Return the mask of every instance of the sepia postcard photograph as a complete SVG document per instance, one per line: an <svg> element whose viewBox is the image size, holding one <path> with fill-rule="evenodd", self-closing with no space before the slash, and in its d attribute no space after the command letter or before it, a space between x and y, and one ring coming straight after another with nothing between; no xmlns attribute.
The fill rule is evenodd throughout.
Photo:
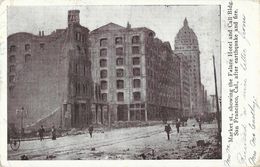
<svg viewBox="0 0 260 167"><path fill-rule="evenodd" d="M30 167L87 166L96 167L107 166L116 167L145 166L222 167L259 167L260 163L259 123L260 111L260 81L257 77L260 73L259 45L260 3L253 0L242 1L238 0L210 1L201 2L197 1L156 2L132 1L120 2L116 0L102 1L72 1L58 0L54 2L22 0L5 0L0 3L0 133L0 167Z"/></svg>
<svg viewBox="0 0 260 167"><path fill-rule="evenodd" d="M90 6L8 7L7 39L8 59L8 145L8 160L85 160L116 159L125 160L198 159L221 159L221 121L220 49L220 5L190 6L124 6Z"/></svg>

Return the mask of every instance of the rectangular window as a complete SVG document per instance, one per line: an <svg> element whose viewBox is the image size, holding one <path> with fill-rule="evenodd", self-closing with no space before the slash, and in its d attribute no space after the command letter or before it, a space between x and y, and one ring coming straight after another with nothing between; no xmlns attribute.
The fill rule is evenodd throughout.
<svg viewBox="0 0 260 167"><path fill-rule="evenodd" d="M133 65L139 65L140 63L140 58L138 57L134 57L133 60Z"/></svg>
<svg viewBox="0 0 260 167"><path fill-rule="evenodd" d="M100 67L107 67L107 60L105 59L101 59L100 62Z"/></svg>
<svg viewBox="0 0 260 167"><path fill-rule="evenodd" d="M141 96L140 92L134 92L133 95L134 101L140 101L141 97Z"/></svg>
<svg viewBox="0 0 260 167"><path fill-rule="evenodd" d="M121 47L117 48L116 49L116 55L122 56L123 54L123 48Z"/></svg>
<svg viewBox="0 0 260 167"><path fill-rule="evenodd" d="M15 52L16 51L16 47L17 46L13 45L11 46L10 47L10 52Z"/></svg>
<svg viewBox="0 0 260 167"><path fill-rule="evenodd" d="M140 37L138 36L133 36L132 39L132 44L139 44L140 42Z"/></svg>
<svg viewBox="0 0 260 167"><path fill-rule="evenodd" d="M15 63L16 62L16 58L15 55L11 55L9 58L9 62L11 63Z"/></svg>
<svg viewBox="0 0 260 167"><path fill-rule="evenodd" d="M101 88L102 90L106 90L107 88L107 81L101 81Z"/></svg>
<svg viewBox="0 0 260 167"><path fill-rule="evenodd" d="M119 45L122 44L122 37L116 37L115 40L115 44Z"/></svg>
<svg viewBox="0 0 260 167"><path fill-rule="evenodd" d="M15 65L11 65L10 67L9 65L9 72L15 72Z"/></svg>
<svg viewBox="0 0 260 167"><path fill-rule="evenodd" d="M101 70L100 73L100 78L107 78L107 70Z"/></svg>
<svg viewBox="0 0 260 167"><path fill-rule="evenodd" d="M100 56L107 56L107 49L101 49L100 52Z"/></svg>
<svg viewBox="0 0 260 167"><path fill-rule="evenodd" d="M133 46L132 49L132 54L139 54L140 53L139 48L138 46Z"/></svg>
<svg viewBox="0 0 260 167"><path fill-rule="evenodd" d="M117 69L116 72L116 76L119 77L123 77L124 75L124 70L122 69Z"/></svg>
<svg viewBox="0 0 260 167"><path fill-rule="evenodd" d="M107 102L107 93L103 93L101 96L102 100L105 102Z"/></svg>
<svg viewBox="0 0 260 167"><path fill-rule="evenodd" d="M124 87L124 81L122 80L117 80L117 89L123 89Z"/></svg>
<svg viewBox="0 0 260 167"><path fill-rule="evenodd" d="M136 88L140 88L141 87L141 83L140 79L134 79L133 82L133 87Z"/></svg>
<svg viewBox="0 0 260 167"><path fill-rule="evenodd" d="M133 68L133 75L136 76L140 76L140 68Z"/></svg>
<svg viewBox="0 0 260 167"><path fill-rule="evenodd" d="M124 64L123 59L124 58L117 58L116 62L116 66L117 64L119 66Z"/></svg>
<svg viewBox="0 0 260 167"><path fill-rule="evenodd" d="M106 47L107 45L107 40L108 39L104 38L100 40L100 46L102 47Z"/></svg>
<svg viewBox="0 0 260 167"><path fill-rule="evenodd" d="M117 100L120 101L124 101L124 93L123 92L119 92L118 94L117 92Z"/></svg>
<svg viewBox="0 0 260 167"><path fill-rule="evenodd" d="M26 44L25 47L25 51L29 51L30 49L30 44Z"/></svg>

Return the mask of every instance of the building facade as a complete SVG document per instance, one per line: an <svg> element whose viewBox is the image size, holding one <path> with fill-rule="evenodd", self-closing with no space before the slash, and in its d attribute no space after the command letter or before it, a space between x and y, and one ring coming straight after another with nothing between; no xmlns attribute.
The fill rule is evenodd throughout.
<svg viewBox="0 0 260 167"><path fill-rule="evenodd" d="M178 54L182 54L184 56L180 56L182 62L187 62L189 66L190 74L190 84L191 90L190 94L191 98L190 102L191 104L191 115L194 115L199 114L202 110L202 103L201 84L200 63L200 54L198 40L196 35L193 30L189 27L187 19L185 18L183 25L183 26L179 31L175 38L175 48L174 53Z"/></svg>
<svg viewBox="0 0 260 167"><path fill-rule="evenodd" d="M111 122L122 121L134 121L138 120L143 121L164 119L173 117L179 112L180 106L180 75L178 63L174 62L173 54L169 43L154 38L155 34L152 30L144 27L138 28L131 28L129 23L126 28L113 23L110 23L94 30L90 34L91 47L92 73L93 80L97 88L100 87L100 92L98 93L102 101L109 103L109 118ZM172 64L177 64L176 66Z"/></svg>
<svg viewBox="0 0 260 167"><path fill-rule="evenodd" d="M20 122L26 126L37 125L37 122L49 127L53 125L69 128L72 127L80 127L85 126L90 123L91 117L91 103L93 91L93 85L91 73L91 62L89 52L89 41L88 39L89 33L88 29L80 25L79 20L79 10L72 10L68 12L68 27L65 29L59 29L49 35L44 35L43 31L39 31L39 35L35 35L21 32L8 36L8 119L8 123L20 124ZM22 108L28 112L27 118L23 120L18 117L16 112ZM51 122L42 121L52 116Z"/></svg>

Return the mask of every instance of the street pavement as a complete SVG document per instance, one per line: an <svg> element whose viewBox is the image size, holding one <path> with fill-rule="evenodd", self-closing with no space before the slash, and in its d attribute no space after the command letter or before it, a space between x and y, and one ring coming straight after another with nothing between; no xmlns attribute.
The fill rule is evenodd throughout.
<svg viewBox="0 0 260 167"><path fill-rule="evenodd" d="M212 124L203 124L201 132L197 123L194 128L191 123L184 127L180 127L180 132L178 135L174 125L171 125L172 129L170 140L167 140L167 136L163 125L164 124L144 127L135 127L118 129L114 129L107 131L101 131L95 132L94 128L93 138L90 138L88 133L77 135L73 135L57 138L57 140L46 139L43 141L36 140L30 141L22 141L18 151L14 151L8 146L8 160L19 160L22 155L28 156L29 160L44 160L48 159L61 160L84 160L107 159L221 159L221 150L216 139L217 129L216 123ZM202 146L197 146L197 140L204 140Z"/></svg>

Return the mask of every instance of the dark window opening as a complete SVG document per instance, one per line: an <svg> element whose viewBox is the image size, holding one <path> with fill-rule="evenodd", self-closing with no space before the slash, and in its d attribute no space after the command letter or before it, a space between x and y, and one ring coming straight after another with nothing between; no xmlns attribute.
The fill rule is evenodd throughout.
<svg viewBox="0 0 260 167"><path fill-rule="evenodd" d="M140 88L141 87L141 83L140 79L134 79L133 82L133 87L136 88Z"/></svg>
<svg viewBox="0 0 260 167"><path fill-rule="evenodd" d="M107 81L101 81L101 89L103 90L107 89Z"/></svg>
<svg viewBox="0 0 260 167"><path fill-rule="evenodd" d="M140 63L140 58L138 57L134 57L133 60L133 65L139 65Z"/></svg>
<svg viewBox="0 0 260 167"><path fill-rule="evenodd" d="M134 92L133 95L134 101L140 101L141 97L141 96L140 92Z"/></svg>
<svg viewBox="0 0 260 167"><path fill-rule="evenodd" d="M122 92L118 92L117 95L117 100L120 101L124 101L124 93Z"/></svg>
<svg viewBox="0 0 260 167"><path fill-rule="evenodd" d="M140 37L138 36L133 36L132 39L132 44L136 44L140 43Z"/></svg>
<svg viewBox="0 0 260 167"><path fill-rule="evenodd" d="M120 55L119 56L123 55L123 48L121 47L117 48L116 49L116 55Z"/></svg>
<svg viewBox="0 0 260 167"><path fill-rule="evenodd" d="M100 42L100 46L104 47L107 46L107 39L105 38L103 39L101 39Z"/></svg>
<svg viewBox="0 0 260 167"><path fill-rule="evenodd" d="M107 67L107 60L105 59L101 59L100 62L100 67Z"/></svg>
<svg viewBox="0 0 260 167"><path fill-rule="evenodd" d="M107 102L107 93L104 93L101 95L102 101Z"/></svg>
<svg viewBox="0 0 260 167"><path fill-rule="evenodd" d="M116 63L116 65L120 65L119 66L124 64L123 59L124 58L117 58Z"/></svg>
<svg viewBox="0 0 260 167"><path fill-rule="evenodd" d="M117 80L117 89L123 89L124 87L124 81L122 80Z"/></svg>
<svg viewBox="0 0 260 167"><path fill-rule="evenodd" d="M116 37L115 40L115 44L122 44L123 40L122 42L122 37Z"/></svg>
<svg viewBox="0 0 260 167"><path fill-rule="evenodd" d="M100 52L100 56L107 56L107 49L101 49Z"/></svg>
<svg viewBox="0 0 260 167"><path fill-rule="evenodd" d="M124 70L122 69L117 69L116 72L116 76L119 77L123 77L124 75Z"/></svg>
<svg viewBox="0 0 260 167"><path fill-rule="evenodd" d="M133 75L136 76L140 76L140 68L133 68Z"/></svg>
<svg viewBox="0 0 260 167"><path fill-rule="evenodd" d="M25 51L29 51L30 49L30 44L26 44L25 47Z"/></svg>
<svg viewBox="0 0 260 167"><path fill-rule="evenodd" d="M101 70L100 73L100 77L103 78L107 78L107 70Z"/></svg>
<svg viewBox="0 0 260 167"><path fill-rule="evenodd" d="M15 52L16 50L16 46L15 45L11 45L10 48L10 52Z"/></svg>
<svg viewBox="0 0 260 167"><path fill-rule="evenodd" d="M139 54L140 53L139 48L138 46L133 46L132 49L132 54Z"/></svg>

